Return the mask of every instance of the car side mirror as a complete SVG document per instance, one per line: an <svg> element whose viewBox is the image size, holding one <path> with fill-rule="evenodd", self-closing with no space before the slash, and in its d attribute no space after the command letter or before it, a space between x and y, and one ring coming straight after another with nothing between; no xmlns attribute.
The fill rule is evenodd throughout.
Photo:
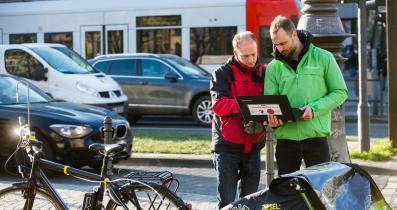
<svg viewBox="0 0 397 210"><path fill-rule="evenodd" d="M169 71L168 72L164 74L164 78L171 81L172 82L176 82L179 77L175 72Z"/></svg>
<svg viewBox="0 0 397 210"><path fill-rule="evenodd" d="M53 95L49 92L46 92L47 95L53 99L54 99Z"/></svg>
<svg viewBox="0 0 397 210"><path fill-rule="evenodd" d="M36 80L37 81L43 81L41 80L47 81L48 78L46 74L48 73L48 69L44 67L41 65L37 65L33 72L32 71L33 76L32 74L32 79Z"/></svg>

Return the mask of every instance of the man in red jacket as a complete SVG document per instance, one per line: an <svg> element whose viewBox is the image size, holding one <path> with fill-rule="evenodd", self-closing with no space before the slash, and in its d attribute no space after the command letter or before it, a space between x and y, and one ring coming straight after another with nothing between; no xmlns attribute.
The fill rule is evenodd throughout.
<svg viewBox="0 0 397 210"><path fill-rule="evenodd" d="M264 146L264 128L260 123L249 124L251 129L247 128L248 124L244 122L236 100L236 96L258 96L263 95L264 79L264 65L258 64L256 37L250 32L241 32L236 34L233 39L234 55L222 66L213 73L210 88L214 117L212 127L212 150L214 153L214 163L217 174L217 189L218 207L219 209L234 201L238 183L239 181L239 196L240 198L257 191L260 178L260 151Z"/></svg>

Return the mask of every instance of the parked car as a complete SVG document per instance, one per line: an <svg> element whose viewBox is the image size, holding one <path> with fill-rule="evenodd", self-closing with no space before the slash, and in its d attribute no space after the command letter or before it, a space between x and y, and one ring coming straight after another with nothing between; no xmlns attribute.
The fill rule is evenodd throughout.
<svg viewBox="0 0 397 210"><path fill-rule="evenodd" d="M136 120L143 115L192 115L195 120L201 125L206 126L210 126L212 121L212 110L209 90L210 74L199 66L187 60L175 55L157 54L115 54L113 55L105 55L97 57L88 61L97 69L109 75L118 82L121 86L128 99L130 115Z"/></svg>
<svg viewBox="0 0 397 210"><path fill-rule="evenodd" d="M105 107L121 114L127 112L127 98L123 93L119 85L110 77L94 69L87 61L74 51L61 44L53 44L35 43L33 44L22 44L0 45L0 73L13 75L23 77L44 91L51 94L53 98L81 104L88 104Z"/></svg>
<svg viewBox="0 0 397 210"><path fill-rule="evenodd" d="M19 127L18 122L18 117L21 116L27 120L27 102L30 97L30 113L31 129L36 132L37 139L44 142L44 158L60 162L69 163L75 166L80 166L89 165L95 167L101 166L102 156L96 152L89 151L88 146L93 143L103 143L100 130L103 126L104 117L107 115L113 119L113 126L115 130L113 137L114 142L127 144L126 149L115 157L116 161L130 157L133 139L128 121L116 113L103 108L87 105L83 105L55 100L33 85L29 85L30 89L28 98L27 87L24 83L19 83L18 103L16 97L16 85L21 78L3 75L0 74L0 132L1 138L0 157L4 158L8 157L15 149L18 142L18 137L14 131Z"/></svg>

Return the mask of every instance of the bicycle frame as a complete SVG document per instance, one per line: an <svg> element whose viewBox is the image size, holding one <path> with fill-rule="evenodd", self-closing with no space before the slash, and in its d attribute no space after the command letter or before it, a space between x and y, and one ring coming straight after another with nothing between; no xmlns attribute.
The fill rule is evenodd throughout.
<svg viewBox="0 0 397 210"><path fill-rule="evenodd" d="M67 175L71 175L79 178L88 179L100 182L99 188L95 193L95 197L93 209L99 209L102 204L103 198L103 194L105 189L106 181L103 181L107 178L106 175L106 169L109 157L105 156L103 160L103 164L101 172L101 175L74 168L69 166L57 163L47 160L41 158L39 153L42 153L35 148L34 152L31 170L27 182L29 186L28 190L25 194L26 200L25 204L24 209L31 209L34 201L37 187L37 180L42 184L44 189L60 204L63 209L68 210L66 203L52 185L50 181L42 170L42 168L63 173ZM108 184L109 190L114 191L112 185ZM19 183L22 184L27 184L25 183Z"/></svg>

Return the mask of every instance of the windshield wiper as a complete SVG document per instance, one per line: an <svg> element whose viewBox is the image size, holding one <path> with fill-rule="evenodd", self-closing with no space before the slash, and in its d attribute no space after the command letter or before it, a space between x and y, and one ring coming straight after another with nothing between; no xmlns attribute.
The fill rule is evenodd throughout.
<svg viewBox="0 0 397 210"><path fill-rule="evenodd" d="M32 104L46 103L50 102L48 101L38 101L34 102L29 102Z"/></svg>

